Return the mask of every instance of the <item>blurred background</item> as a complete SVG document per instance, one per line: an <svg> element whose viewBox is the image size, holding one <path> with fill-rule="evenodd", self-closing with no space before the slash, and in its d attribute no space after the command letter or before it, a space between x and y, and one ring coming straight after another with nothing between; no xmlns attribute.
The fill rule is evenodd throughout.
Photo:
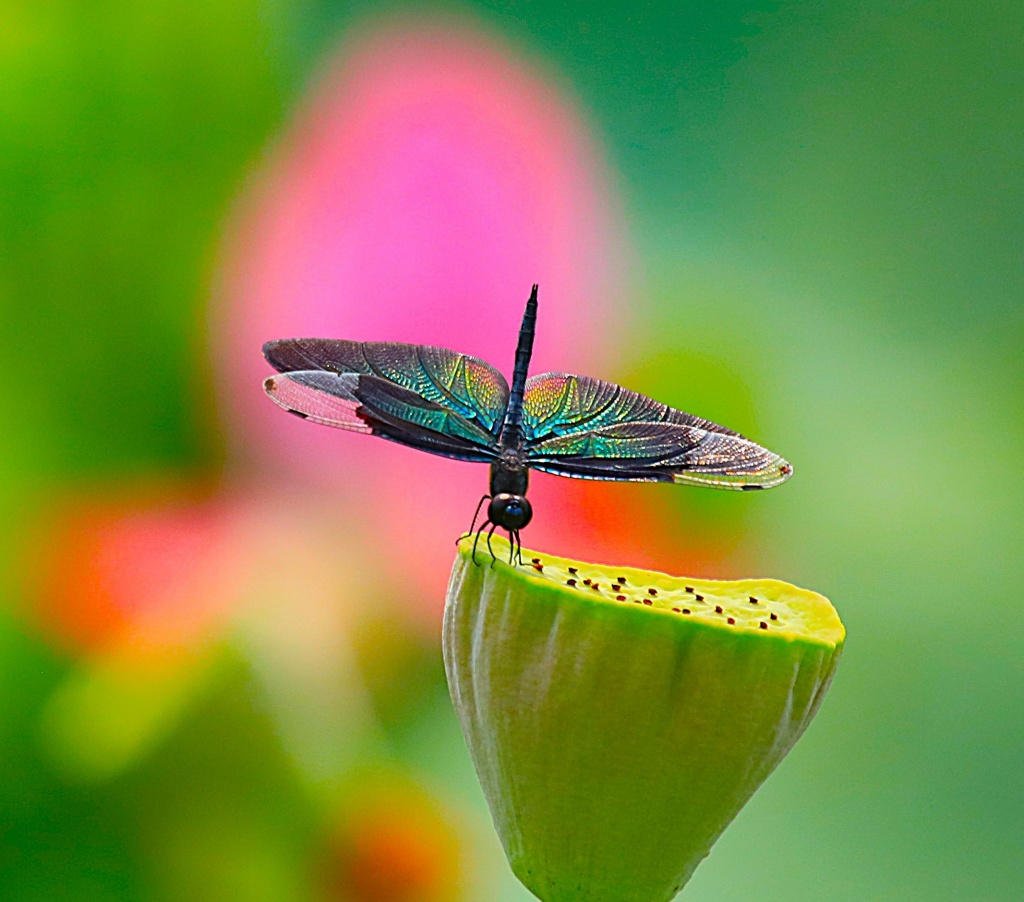
<svg viewBox="0 0 1024 902"><path fill-rule="evenodd" d="M0 0L0 327L7 383L0 396L0 897L4 900L348 900L352 902L510 902L529 898L504 863L447 696L439 645L440 615L454 544L486 484L486 470L287 418L261 393L263 340L301 335L431 342L484 357L510 373L518 322L532 281L542 286L535 370L562 369L609 378L746 433L794 462L795 478L777 491L749 494L534 478L530 548L704 576L772 575L830 595L850 631L845 659L817 722L717 844L683 895L692 900L1014 900L1024 898L1024 667L1020 639L1024 416L1024 10L1017 2L696 0L682 4L525 2L402 3L328 0L152 0L146 3Z"/></svg>

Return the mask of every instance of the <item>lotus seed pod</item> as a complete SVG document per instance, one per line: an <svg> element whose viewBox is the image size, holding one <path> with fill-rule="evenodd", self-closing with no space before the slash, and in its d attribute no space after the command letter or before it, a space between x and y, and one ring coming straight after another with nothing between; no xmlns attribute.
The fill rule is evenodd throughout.
<svg viewBox="0 0 1024 902"><path fill-rule="evenodd" d="M461 542L448 589L443 640L450 691L498 833L514 873L542 902L663 902L677 895L723 830L802 734L820 706L840 656L846 631L825 597L775 580L713 581L677 578L654 572L581 563L523 550L523 565L507 565L509 544L493 540L497 561L481 546L472 562L472 538Z"/></svg>

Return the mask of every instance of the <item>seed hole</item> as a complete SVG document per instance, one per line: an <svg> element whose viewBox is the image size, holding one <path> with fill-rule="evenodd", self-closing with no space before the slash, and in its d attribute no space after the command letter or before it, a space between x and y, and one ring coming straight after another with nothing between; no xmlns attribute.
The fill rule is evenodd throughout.
<svg viewBox="0 0 1024 902"><path fill-rule="evenodd" d="M682 612L682 613L686 614L690 614L691 613L690 609L686 608L684 608Z"/></svg>
<svg viewBox="0 0 1024 902"><path fill-rule="evenodd" d="M715 612L720 614L723 613L723 609L720 605L716 605L715 610Z"/></svg>
<svg viewBox="0 0 1024 902"><path fill-rule="evenodd" d="M652 600L648 599L643 599L643 604L649 606L653 604Z"/></svg>
<svg viewBox="0 0 1024 902"><path fill-rule="evenodd" d="M695 594L694 596L695 600L699 601L703 601L705 597L699 594Z"/></svg>
<svg viewBox="0 0 1024 902"><path fill-rule="evenodd" d="M770 612L770 619L774 621L774 620L778 620L778 617L776 613L772 612L771 614Z"/></svg>
<svg viewBox="0 0 1024 902"><path fill-rule="evenodd" d="M728 619L727 617L727 623L731 625L734 625L736 621L733 617L729 617Z"/></svg>
<svg viewBox="0 0 1024 902"><path fill-rule="evenodd" d="M758 600L755 596L751 596L750 595L749 600L751 604L758 604Z"/></svg>
<svg viewBox="0 0 1024 902"><path fill-rule="evenodd" d="M648 592L651 596L655 596L658 594L656 589L654 588L648 588Z"/></svg>
<svg viewBox="0 0 1024 902"><path fill-rule="evenodd" d="M569 578L566 582L566 584L570 586L575 587L577 583L575 579Z"/></svg>
<svg viewBox="0 0 1024 902"><path fill-rule="evenodd" d="M759 625L761 629L768 629L768 625L766 622L762 621L759 624Z"/></svg>

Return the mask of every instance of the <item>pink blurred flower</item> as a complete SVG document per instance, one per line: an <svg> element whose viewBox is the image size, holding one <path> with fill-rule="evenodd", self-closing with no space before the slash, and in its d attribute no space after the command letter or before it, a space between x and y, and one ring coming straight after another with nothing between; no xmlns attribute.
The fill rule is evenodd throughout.
<svg viewBox="0 0 1024 902"><path fill-rule="evenodd" d="M456 535L467 527L472 508L487 486L486 468L434 458L376 440L313 426L282 414L260 392L260 381L269 371L258 351L267 339L311 335L435 344L483 357L509 374L520 317L531 283L539 281L541 305L533 371L551 369L608 374L621 327L624 232L598 152L572 102L491 38L464 24L417 19L364 34L326 72L241 205L225 258L213 348L233 440L250 460L286 472L300 484L326 486L366 531L368 544L400 559L405 578L440 598ZM575 506L590 493L540 479L532 490L540 514L527 539L549 545L573 528ZM544 516L549 497L566 512L567 519Z"/></svg>

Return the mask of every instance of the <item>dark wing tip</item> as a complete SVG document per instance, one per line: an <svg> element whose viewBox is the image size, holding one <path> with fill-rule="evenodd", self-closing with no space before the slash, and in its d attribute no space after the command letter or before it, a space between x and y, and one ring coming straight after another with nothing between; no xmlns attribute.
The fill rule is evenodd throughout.
<svg viewBox="0 0 1024 902"><path fill-rule="evenodd" d="M284 341L280 340L272 340L265 342L262 346L262 353L266 361L272 365L274 365L274 353L277 347L281 345Z"/></svg>
<svg viewBox="0 0 1024 902"><path fill-rule="evenodd" d="M303 369L325 369L316 363L310 352L310 345L317 343L318 339L290 338L267 341L262 345L262 352L265 360L279 372L283 373Z"/></svg>

